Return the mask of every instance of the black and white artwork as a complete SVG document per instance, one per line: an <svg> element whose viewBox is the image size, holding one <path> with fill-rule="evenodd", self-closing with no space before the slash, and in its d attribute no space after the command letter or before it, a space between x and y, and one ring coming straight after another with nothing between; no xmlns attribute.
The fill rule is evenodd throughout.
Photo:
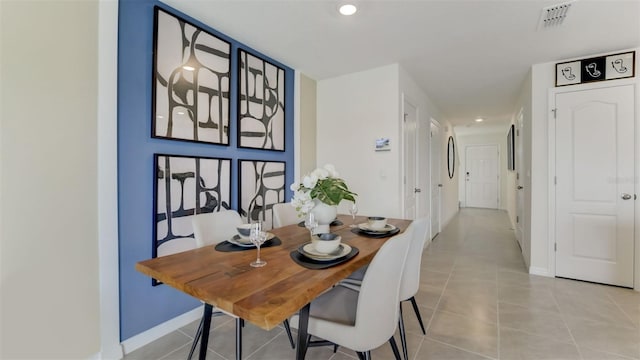
<svg viewBox="0 0 640 360"><path fill-rule="evenodd" d="M633 77L635 76L635 51L623 53L609 55L556 64L556 86L574 85L592 82L611 80Z"/></svg>
<svg viewBox="0 0 640 360"><path fill-rule="evenodd" d="M611 55L606 57L606 80L625 78L634 76L635 52L629 52L627 53Z"/></svg>
<svg viewBox="0 0 640 360"><path fill-rule="evenodd" d="M231 187L231 159L226 159L156 154L154 158L155 172L154 252L153 257L162 256L195 248L191 219L196 214L213 212L225 209L230 209Z"/></svg>
<svg viewBox="0 0 640 360"><path fill-rule="evenodd" d="M183 19L155 7L154 55L153 72L153 114L152 137L227 145L229 144L229 133L230 43L211 34Z"/></svg>
<svg viewBox="0 0 640 360"><path fill-rule="evenodd" d="M239 118L238 143L239 147L281 151L285 151L285 70L243 50L239 50L239 62L238 67L239 75L238 120Z"/></svg>
<svg viewBox="0 0 640 360"><path fill-rule="evenodd" d="M581 61L573 61L575 62L562 63L556 65L556 86L562 86L575 84L579 84L581 81Z"/></svg>
<svg viewBox="0 0 640 360"><path fill-rule="evenodd" d="M261 220L265 229L269 229L273 228L272 211L273 204L285 202L285 162L250 160L239 160L239 181L240 215L247 218L246 222L256 221Z"/></svg>

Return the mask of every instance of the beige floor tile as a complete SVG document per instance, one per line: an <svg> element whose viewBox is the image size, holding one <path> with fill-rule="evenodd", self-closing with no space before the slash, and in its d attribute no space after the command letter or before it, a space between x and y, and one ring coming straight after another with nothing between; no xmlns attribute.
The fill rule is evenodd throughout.
<svg viewBox="0 0 640 360"><path fill-rule="evenodd" d="M188 344L177 350L159 359L151 358L148 360L186 360L188 356L190 350L191 344ZM227 359L209 349L207 351L207 357L206 355L207 360L227 360ZM198 359L199 353L199 347L197 347L194 352L192 359Z"/></svg>
<svg viewBox="0 0 640 360"><path fill-rule="evenodd" d="M554 278L551 278L528 274L529 273L515 271L499 270L497 276L498 286L514 286L550 290L554 285Z"/></svg>
<svg viewBox="0 0 640 360"><path fill-rule="evenodd" d="M560 314L556 312L552 312L505 303L499 303L499 328L509 328L526 332L564 342L571 343L573 340L565 323Z"/></svg>
<svg viewBox="0 0 640 360"><path fill-rule="evenodd" d="M443 289L445 286L450 275L449 273L434 271L423 268L420 274L420 284L422 285L434 287Z"/></svg>
<svg viewBox="0 0 640 360"><path fill-rule="evenodd" d="M497 324L498 319L497 316L497 296L491 295L485 295L480 293L468 292L454 292L446 290L441 298L437 308L438 311L445 311L456 314L473 318L482 321Z"/></svg>
<svg viewBox="0 0 640 360"><path fill-rule="evenodd" d="M498 351L498 334L497 325L481 321L467 316L463 316L440 311L437 311L432 321L427 333L427 338L436 340L453 346L462 349L497 359Z"/></svg>
<svg viewBox="0 0 640 360"><path fill-rule="evenodd" d="M583 360L628 360L633 358L620 356L615 354L607 353L599 351L584 347L579 347L578 349L581 355Z"/></svg>
<svg viewBox="0 0 640 360"><path fill-rule="evenodd" d="M566 316L565 320L578 346L613 354L625 356L640 360L640 330L617 326L607 323Z"/></svg>
<svg viewBox="0 0 640 360"><path fill-rule="evenodd" d="M419 322L411 304L410 301L403 302L403 316L405 327L405 331L408 333L412 333L420 336L424 336L423 335ZM425 307L418 303L418 307L420 312L425 329L425 331L428 331L428 327L432 317L434 310L430 308Z"/></svg>
<svg viewBox="0 0 640 360"><path fill-rule="evenodd" d="M500 329L500 330L500 359L507 359L534 360L573 360L571 359L580 360L581 358L576 346L572 343L568 343L556 341L547 337L543 337L515 330L507 329Z"/></svg>
<svg viewBox="0 0 640 360"><path fill-rule="evenodd" d="M229 359L235 359L235 320L224 324L223 326L215 328L210 334L209 339L208 348L216 352ZM243 358L245 358L269 341L285 331L278 327L268 331L261 329L249 323L245 323L242 333L242 338L243 344L242 348ZM287 339L285 333L285 339Z"/></svg>
<svg viewBox="0 0 640 360"><path fill-rule="evenodd" d="M444 289L427 286L421 286L415 296L417 303L423 306L433 309L435 308L441 297Z"/></svg>
<svg viewBox="0 0 640 360"><path fill-rule="evenodd" d="M125 355L124 360L147 360L158 359L183 347L189 348L191 344L191 338L178 331L175 331L162 337L143 347Z"/></svg>
<svg viewBox="0 0 640 360"><path fill-rule="evenodd" d="M515 286L498 286L498 300L501 302L517 305L530 308L559 313L559 309L555 300L551 292L545 288L539 288L541 289Z"/></svg>
<svg viewBox="0 0 640 360"><path fill-rule="evenodd" d="M469 352L426 338L423 342L419 350L414 359L425 360L481 360L492 359L492 358Z"/></svg>
<svg viewBox="0 0 640 360"><path fill-rule="evenodd" d="M608 296L603 297L599 296L589 296L590 292L556 293L554 295L557 301L559 307L562 313L572 317L588 319L608 323L612 325L629 327L637 329L637 325L630 320L629 316L622 311Z"/></svg>

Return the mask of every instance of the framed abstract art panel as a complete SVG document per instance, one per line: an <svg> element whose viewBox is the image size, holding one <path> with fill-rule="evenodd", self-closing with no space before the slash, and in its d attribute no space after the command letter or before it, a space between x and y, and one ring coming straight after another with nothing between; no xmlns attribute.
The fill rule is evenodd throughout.
<svg viewBox="0 0 640 360"><path fill-rule="evenodd" d="M245 222L262 221L266 229L271 229L273 226L272 211L273 204L280 203L285 202L285 162L273 161L249 160L239 160L239 188L240 214L248 220Z"/></svg>
<svg viewBox="0 0 640 360"><path fill-rule="evenodd" d="M263 59L240 48L238 68L239 73L238 100L238 147L280 151L285 151L285 70Z"/></svg>
<svg viewBox="0 0 640 360"><path fill-rule="evenodd" d="M153 106L152 137L226 145L229 145L229 133L230 43L177 16L169 13L155 6L154 37L153 86Z"/></svg>
<svg viewBox="0 0 640 360"><path fill-rule="evenodd" d="M196 214L213 212L231 208L231 159L184 156L159 154L154 154L154 167L155 171L154 182L155 197L154 202L154 238L153 257L162 256L195 248L191 219Z"/></svg>

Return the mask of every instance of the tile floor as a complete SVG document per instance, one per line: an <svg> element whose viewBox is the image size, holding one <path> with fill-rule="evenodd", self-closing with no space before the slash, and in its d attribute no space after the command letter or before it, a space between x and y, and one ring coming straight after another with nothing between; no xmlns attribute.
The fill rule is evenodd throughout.
<svg viewBox="0 0 640 360"><path fill-rule="evenodd" d="M576 281L528 275L506 213L501 211L477 209L463 209L435 239L425 251L422 263L421 286L416 296L428 334L423 336L410 305L403 305L407 329L410 359L583 359L587 360L624 359L640 359L640 292ZM282 328L265 331L248 324L243 331L245 359L294 359L295 355ZM124 359L186 359L197 324L195 322L127 355ZM213 329L209 344L208 359L234 359L234 321L227 317L213 318ZM358 359L353 351L341 347L335 355L330 347L308 349L307 360L345 360ZM386 344L372 352L373 359L393 359L390 347Z"/></svg>

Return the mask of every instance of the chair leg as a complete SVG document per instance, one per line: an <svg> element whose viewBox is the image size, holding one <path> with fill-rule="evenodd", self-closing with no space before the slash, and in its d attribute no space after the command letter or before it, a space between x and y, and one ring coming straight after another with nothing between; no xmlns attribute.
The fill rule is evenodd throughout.
<svg viewBox="0 0 640 360"><path fill-rule="evenodd" d="M399 306L400 310L399 315L399 330L401 339L401 343L404 357L405 360L408 360L408 354L406 336L405 328L403 319L402 302L400 302Z"/></svg>
<svg viewBox="0 0 640 360"><path fill-rule="evenodd" d="M295 349L295 344L292 335L288 319L285 319L283 323L284 326L288 337L291 345L292 349Z"/></svg>
<svg viewBox="0 0 640 360"><path fill-rule="evenodd" d="M392 336L389 340L389 342L390 344L396 360L401 360L397 345L395 341L395 338ZM406 358L406 354L405 352L405 356Z"/></svg>
<svg viewBox="0 0 640 360"><path fill-rule="evenodd" d="M417 303L415 299L415 297L411 297L410 300L412 304L414 311L415 312L419 322L423 335L426 335L426 332L424 326L423 321L421 317Z"/></svg>
<svg viewBox="0 0 640 360"><path fill-rule="evenodd" d="M236 360L241 360L242 358L242 329L244 321L240 318L236 318Z"/></svg>
<svg viewBox="0 0 640 360"><path fill-rule="evenodd" d="M363 354L365 355L364 359L367 360L371 360L371 352L369 351L367 351Z"/></svg>
<svg viewBox="0 0 640 360"><path fill-rule="evenodd" d="M365 354L361 352L356 352L357 355L359 360L365 360Z"/></svg>
<svg viewBox="0 0 640 360"><path fill-rule="evenodd" d="M204 320L204 316L203 316L198 326L196 333L195 332L193 343L190 350L187 360L191 360L194 352L200 339L202 333L202 329Z"/></svg>

